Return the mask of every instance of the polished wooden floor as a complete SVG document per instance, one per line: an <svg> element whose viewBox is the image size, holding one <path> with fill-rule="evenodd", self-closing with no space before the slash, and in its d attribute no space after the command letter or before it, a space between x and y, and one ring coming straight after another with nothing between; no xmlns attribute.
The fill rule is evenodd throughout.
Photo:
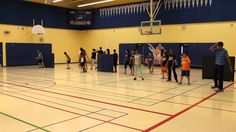
<svg viewBox="0 0 236 132"><path fill-rule="evenodd" d="M201 80L201 70L191 70L191 86L187 86L186 80L182 86L178 85L174 82L167 82L161 78L159 68L156 68L154 74L149 74L147 69L145 69L144 82L140 79L134 81L132 76L123 74L123 68L119 68L119 73L105 73L93 71L86 73L81 73L76 64L72 65L72 69L67 70L65 65L58 65L53 69L41 69L34 67L10 67L1 69L0 84L0 132L74 132L137 132L141 131L164 132L236 132L236 91L234 83L230 82L225 82L225 92L216 94L210 87L212 84L212 80Z"/></svg>

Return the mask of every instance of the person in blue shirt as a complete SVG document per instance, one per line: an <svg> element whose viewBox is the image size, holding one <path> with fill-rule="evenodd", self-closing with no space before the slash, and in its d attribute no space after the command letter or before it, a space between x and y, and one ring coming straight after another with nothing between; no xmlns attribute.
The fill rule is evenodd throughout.
<svg viewBox="0 0 236 132"><path fill-rule="evenodd" d="M215 60L214 77L214 86L212 88L216 90L216 92L223 92L224 89L223 88L224 72L224 68L227 61L229 65L229 67L231 72L233 72L233 70L230 59L228 53L228 51L227 50L223 48L224 44L223 42L219 42L215 44L216 45L211 46L209 50L213 52L215 52Z"/></svg>

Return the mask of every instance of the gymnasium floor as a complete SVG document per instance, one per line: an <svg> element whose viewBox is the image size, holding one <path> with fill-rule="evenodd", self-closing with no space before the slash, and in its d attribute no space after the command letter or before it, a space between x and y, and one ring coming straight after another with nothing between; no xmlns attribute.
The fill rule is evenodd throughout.
<svg viewBox="0 0 236 132"><path fill-rule="evenodd" d="M120 73L105 73L90 71L87 73L80 73L76 65L73 65L71 70L66 70L64 65L56 65L56 69L39 69L35 67L10 67L2 69L2 76L0 76L0 132L43 132L47 131L58 132L135 132L143 131L164 132L235 132L236 128L236 92L235 85L231 82L225 82L226 91L223 93L216 94L210 87L212 84L212 80L201 80L201 70L192 70L192 85L188 86L185 82L184 85L180 86L173 82L167 82L161 79L159 69L157 67L153 75L148 74L148 70L145 68L145 80L132 81L133 77L123 74L123 68L119 68Z"/></svg>

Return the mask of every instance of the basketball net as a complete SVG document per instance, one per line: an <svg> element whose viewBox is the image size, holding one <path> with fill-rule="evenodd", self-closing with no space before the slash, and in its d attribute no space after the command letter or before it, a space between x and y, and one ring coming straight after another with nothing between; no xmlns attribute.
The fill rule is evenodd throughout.
<svg viewBox="0 0 236 132"><path fill-rule="evenodd" d="M41 25L37 24L38 25L35 25L35 21L33 18L33 24L32 33L38 36L39 38L39 42L43 42L44 40L45 28L43 26L43 20L41 20Z"/></svg>

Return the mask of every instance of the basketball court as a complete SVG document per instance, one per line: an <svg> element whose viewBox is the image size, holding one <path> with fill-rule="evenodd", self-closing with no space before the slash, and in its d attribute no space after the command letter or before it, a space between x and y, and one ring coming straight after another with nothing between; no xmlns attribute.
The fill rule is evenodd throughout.
<svg viewBox="0 0 236 132"><path fill-rule="evenodd" d="M226 129L233 132L235 127L234 122L236 118L235 115L235 90L234 83L228 81L225 85L226 89L224 93L217 94L209 87L213 84L211 80L201 80L200 70L193 70L192 83L191 87L187 85L179 86L174 82L170 83L160 79L158 73L151 75L147 74L145 81L134 82L131 77L126 76L121 72L117 74L91 72L87 74L81 74L78 70L65 71L64 65L58 65L54 70L50 69L45 69L39 70L34 67L26 67L8 68L3 70L3 75L1 78L1 122L1 130L4 131L61 131L114 131L121 132L125 131L129 132L136 131L154 131L172 132L173 130L180 131L223 131ZM217 128L217 124L220 119L222 125ZM77 69L77 65L73 65L73 69Z"/></svg>
<svg viewBox="0 0 236 132"><path fill-rule="evenodd" d="M175 0L152 0L116 1L106 2L99 0L95 0L87 2L75 0L64 1L50 0L27 0L22 3L18 2L19 7L23 7L29 11L31 6L36 10L43 9L47 13L57 11L62 13L66 10L71 15L72 11L80 10L93 12L92 26L88 21L84 23L71 20L69 27L58 24L54 28L48 20L63 20L66 16L51 16L44 18L39 14L33 12L34 19L27 25L21 24L22 19L16 19L17 23L8 22L11 18L4 16L0 26L0 30L5 32L0 37L1 54L0 59L2 66L0 70L0 132L7 132L224 132L236 132L236 85L233 79L229 81L224 81L224 92L216 92L210 87L214 85L213 79L204 78L204 74L213 71L211 60L199 54L209 55L207 49L215 43L220 34L232 36L235 32L234 22L207 22L190 23L186 24L179 21L174 24L168 23L174 17L170 13L171 9L180 10L185 8L192 12L206 10L211 7L218 6L216 2L209 0L199 0L199 3ZM191 52L190 56L193 60L191 71L191 84L189 86L185 77L181 86L173 80L167 83L167 79L162 79L161 68L154 65L154 72L150 75L148 67L143 65L144 80L138 77L135 82L128 67L126 75L123 63L124 59L125 49L137 48L143 55L156 48L157 44L161 44L167 49L174 49L177 57L186 51ZM106 65L98 63L98 70L90 70L90 63L88 63L88 71L83 73L78 63L79 48L86 48L89 58L91 49L101 47L105 48L117 49L119 57L118 73L102 70L107 69L109 60L105 60ZM219 37L226 42L225 46L232 58L236 55L235 47L231 42L236 42L235 38L225 37ZM140 12L146 12L146 19L138 19L122 25L110 24L118 19L120 14L126 20L137 18ZM210 36L208 31L200 31L201 40L193 33L192 38L182 39L184 35L191 35L192 31L196 31L207 27L217 33ZM44 54L45 68L38 68L36 50L41 50ZM72 62L69 69L66 64L66 59L63 54L64 50L69 53ZM159 14L164 12L171 17L161 20ZM227 77L234 78L234 74L228 73L230 69L226 68ZM176 70L179 79L181 70L179 66ZM7 7L13 3L3 2ZM138 26L131 23L138 20ZM204 64L210 66L204 68ZM91 3L96 4L91 7ZM201 58L201 62L197 59Z"/></svg>

